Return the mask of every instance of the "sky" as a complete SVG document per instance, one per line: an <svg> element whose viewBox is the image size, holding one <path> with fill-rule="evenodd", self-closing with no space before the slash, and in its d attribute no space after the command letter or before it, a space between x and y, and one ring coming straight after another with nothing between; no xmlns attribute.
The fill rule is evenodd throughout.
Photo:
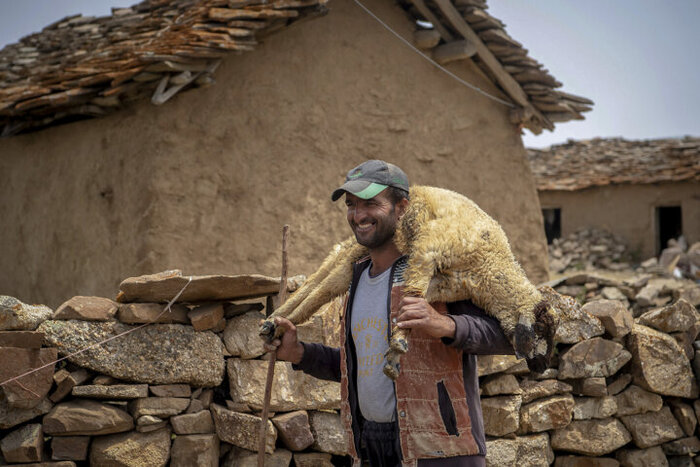
<svg viewBox="0 0 700 467"><path fill-rule="evenodd" d="M524 142L527 147L544 147L574 139L587 139L597 137L623 137L627 139L648 139L689 135L700 136L700 0L587 0L489 0L489 13L505 22L508 33L530 50L530 56L541 62L564 85L561 90L591 98L595 103L593 111L585 113L585 120L557 124L554 132L544 131L539 137L525 131ZM111 6L130 6L134 1L101 0L0 0L0 48L65 16L78 13L97 16L109 15Z"/></svg>

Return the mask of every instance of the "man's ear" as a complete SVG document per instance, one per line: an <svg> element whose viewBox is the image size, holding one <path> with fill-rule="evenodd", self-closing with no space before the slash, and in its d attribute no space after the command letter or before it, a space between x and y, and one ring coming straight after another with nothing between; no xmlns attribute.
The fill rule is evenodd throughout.
<svg viewBox="0 0 700 467"><path fill-rule="evenodd" d="M403 198L397 203L395 208L399 218L401 218L405 213L410 203L409 199Z"/></svg>

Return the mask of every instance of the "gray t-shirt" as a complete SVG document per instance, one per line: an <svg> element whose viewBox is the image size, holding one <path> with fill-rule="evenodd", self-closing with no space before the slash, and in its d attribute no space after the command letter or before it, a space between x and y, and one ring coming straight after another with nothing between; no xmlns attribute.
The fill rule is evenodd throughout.
<svg viewBox="0 0 700 467"><path fill-rule="evenodd" d="M365 419L376 422L390 422L394 420L396 402L394 384L383 372L384 355L388 347L388 314L387 307L391 273L391 267L374 278L369 276L370 266L361 275L354 297L351 318L351 330L357 354L357 390L360 410Z"/></svg>

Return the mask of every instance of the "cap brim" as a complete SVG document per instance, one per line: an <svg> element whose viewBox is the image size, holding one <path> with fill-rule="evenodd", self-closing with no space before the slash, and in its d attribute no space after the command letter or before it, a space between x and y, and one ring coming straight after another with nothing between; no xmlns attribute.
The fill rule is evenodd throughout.
<svg viewBox="0 0 700 467"><path fill-rule="evenodd" d="M332 201L337 201L344 193L348 192L363 199L371 199L388 187L384 185L372 182L361 180L349 180L332 193Z"/></svg>

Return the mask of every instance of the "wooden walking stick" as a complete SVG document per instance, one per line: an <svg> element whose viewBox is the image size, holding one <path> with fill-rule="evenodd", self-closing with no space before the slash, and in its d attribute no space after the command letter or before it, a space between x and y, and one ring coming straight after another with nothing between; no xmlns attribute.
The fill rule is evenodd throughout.
<svg viewBox="0 0 700 467"><path fill-rule="evenodd" d="M258 467L264 467L265 450L266 444L267 423L268 419L274 373L276 358L276 351L269 353L268 368L266 380L265 389L259 434L259 442L257 462ZM288 259L287 250L287 243L289 231L289 225L284 225L283 229L282 252L282 269L278 299L278 305L282 305L286 299L287 292ZM270 340L275 339L274 333L270 336Z"/></svg>

